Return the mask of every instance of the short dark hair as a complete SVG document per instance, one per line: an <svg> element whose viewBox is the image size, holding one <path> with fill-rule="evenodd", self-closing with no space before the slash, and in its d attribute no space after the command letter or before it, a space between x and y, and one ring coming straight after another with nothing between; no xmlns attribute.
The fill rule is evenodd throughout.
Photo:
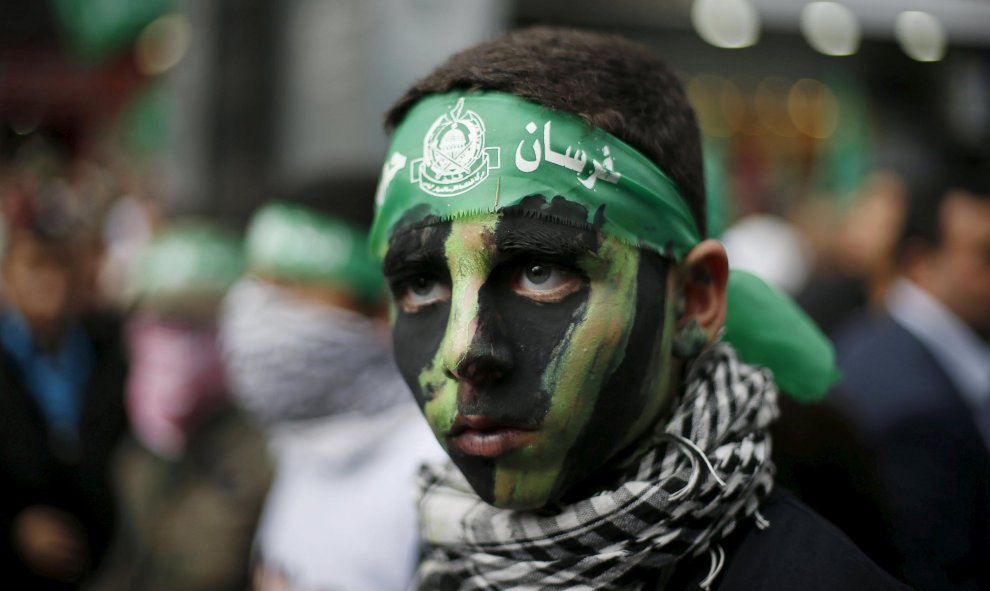
<svg viewBox="0 0 990 591"><path fill-rule="evenodd" d="M578 115L590 124L609 132L634 147L655 163L675 182L690 208L701 233L706 234L706 203L700 135L695 116L678 76L646 47L621 37L570 29L538 27L515 31L456 54L408 90L386 114L386 130L391 132L418 100L426 96L456 90L497 91L506 92L544 106Z"/></svg>

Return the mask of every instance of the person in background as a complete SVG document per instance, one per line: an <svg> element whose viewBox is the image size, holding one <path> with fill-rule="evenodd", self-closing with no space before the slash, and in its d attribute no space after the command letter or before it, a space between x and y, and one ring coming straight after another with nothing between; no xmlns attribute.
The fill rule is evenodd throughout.
<svg viewBox="0 0 990 591"><path fill-rule="evenodd" d="M796 295L796 300L826 334L832 335L852 315L867 306L875 308L882 305L884 292L891 280L893 255L906 208L906 179L900 169L890 167L871 171L847 205L839 210L834 196L811 199L798 208L797 218L806 235L814 236L819 245L816 264L809 280Z"/></svg>
<svg viewBox="0 0 990 591"><path fill-rule="evenodd" d="M419 553L412 488L419 464L444 456L419 414L395 368L382 315L384 304L380 273L367 253L365 232L312 206L276 200L263 206L253 217L245 239L249 274L231 290L225 301L221 324L222 348L235 399L266 426L277 465L277 476L263 514L256 547L255 588L318 591L328 589L397 590L406 589Z"/></svg>
<svg viewBox="0 0 990 591"><path fill-rule="evenodd" d="M249 579L249 555L256 524L273 474L261 430L231 404L224 380L222 361L216 346L216 308L230 284L241 274L243 263L238 238L204 222L187 222L170 225L154 240L143 257L134 288L135 306L127 329L131 368L125 400L135 436L118 449L114 472L120 508L119 524L109 556L91 590L217 591L246 589Z"/></svg>
<svg viewBox="0 0 990 591"><path fill-rule="evenodd" d="M74 589L97 567L109 541L114 512L109 473L112 453L126 429L123 394L127 372L119 318L91 310L79 295L84 289L85 228L65 210L58 194L44 179L10 174L3 184L2 204L7 232L2 259L2 306L0 310L0 492L0 568L6 585L19 589Z"/></svg>
<svg viewBox="0 0 990 591"><path fill-rule="evenodd" d="M882 488L882 504L888 506L892 540L904 579L921 590L990 589L990 415L990 160L984 157L956 158L949 174L930 191L911 185L909 211L899 249L899 276L887 292L883 314L857 319L840 331L836 343L844 379L832 399L851 419L876 459Z"/></svg>
<svg viewBox="0 0 990 591"><path fill-rule="evenodd" d="M873 171L866 177L847 203L842 203L836 194L822 193L810 197L794 209L789 217L814 247L818 259L809 281L794 299L827 335L831 335L849 318L865 308L876 309L882 302L884 293L891 280L895 247L905 211L905 166L891 158L878 158ZM897 565L885 521L886 511L877 505L879 482L872 456L844 412L826 400L811 404L798 403L788 397L780 400L781 418L772 427L777 482L786 487L810 507L841 529L872 559L885 570L894 571Z"/></svg>

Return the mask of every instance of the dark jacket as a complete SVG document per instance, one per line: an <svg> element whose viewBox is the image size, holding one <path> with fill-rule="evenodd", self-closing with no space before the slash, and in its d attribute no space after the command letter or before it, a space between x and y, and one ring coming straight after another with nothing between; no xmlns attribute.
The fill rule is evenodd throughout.
<svg viewBox="0 0 990 591"><path fill-rule="evenodd" d="M773 458L776 469L775 481L825 519L839 528L872 560L889 573L899 572L899 562L892 546L887 517L889 513L884 502L874 458L843 411L829 402L801 403L786 395L779 398L781 416L770 428L773 444Z"/></svg>
<svg viewBox="0 0 990 591"><path fill-rule="evenodd" d="M79 430L79 444L72 449L53 443L40 410L22 382L19 368L0 346L0 486L2 490L0 505L0 565L5 587L30 589L70 588L33 575L23 567L12 543L12 527L15 517L26 507L37 504L49 505L64 510L79 521L88 538L92 567L97 563L107 547L114 514L110 483L110 457L126 428L123 393L127 370L118 319L102 316L85 319L82 324L94 350L94 365L85 394Z"/></svg>
<svg viewBox="0 0 990 591"><path fill-rule="evenodd" d="M889 507L892 538L905 580L918 588L928 590L990 589L990 453L959 391L928 349L914 336L888 316L862 321L837 339L840 365L845 376L835 397L852 418L876 458L885 504Z"/></svg>
<svg viewBox="0 0 990 591"><path fill-rule="evenodd" d="M762 505L760 511L771 525L765 530L758 529L751 519L721 543L726 555L725 565L710 587L714 591L869 591L904 590L908 588L878 567L868 558L837 528L812 511L789 493L778 488ZM706 554L679 565L673 576L662 590L696 590L709 571L711 559Z"/></svg>

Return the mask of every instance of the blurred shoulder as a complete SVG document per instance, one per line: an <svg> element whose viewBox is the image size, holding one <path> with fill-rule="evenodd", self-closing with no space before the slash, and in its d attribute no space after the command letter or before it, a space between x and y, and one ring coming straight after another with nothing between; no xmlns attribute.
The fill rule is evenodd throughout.
<svg viewBox="0 0 990 591"><path fill-rule="evenodd" d="M774 590L799 589L803 591L850 590L903 590L908 588L885 572L864 554L843 532L809 508L788 492L778 489L764 502L760 513L771 523L767 529L762 530L752 525L730 537L726 544L728 562L719 589L724 591L743 590Z"/></svg>

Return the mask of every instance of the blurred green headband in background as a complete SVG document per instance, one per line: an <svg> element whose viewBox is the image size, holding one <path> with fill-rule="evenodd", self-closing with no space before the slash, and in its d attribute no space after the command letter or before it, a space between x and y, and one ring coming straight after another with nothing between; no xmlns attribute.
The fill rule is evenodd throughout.
<svg viewBox="0 0 990 591"><path fill-rule="evenodd" d="M276 280L308 284L317 284L347 290L365 302L375 302L383 297L383 282L377 264L368 253L366 234L354 226L300 205L275 201L264 205L251 220L245 241L248 270Z"/></svg>
<svg viewBox="0 0 990 591"><path fill-rule="evenodd" d="M244 264L239 237L235 232L205 221L178 221L166 228L150 243L141 257L130 292L138 307L169 311L188 310L194 308L208 308L219 303L229 287L243 274Z"/></svg>

